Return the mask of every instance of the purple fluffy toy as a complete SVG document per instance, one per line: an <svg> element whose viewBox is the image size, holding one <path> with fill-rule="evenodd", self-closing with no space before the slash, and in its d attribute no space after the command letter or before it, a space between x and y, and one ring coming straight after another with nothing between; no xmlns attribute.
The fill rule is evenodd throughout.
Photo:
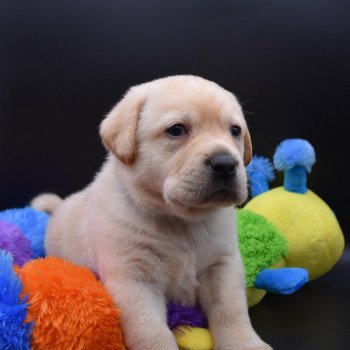
<svg viewBox="0 0 350 350"><path fill-rule="evenodd" d="M31 247L31 243L28 238L25 237L17 226L14 224L0 220L0 249L11 253L14 260L14 264L21 266L25 264L28 261L32 259L33 253Z"/></svg>
<svg viewBox="0 0 350 350"><path fill-rule="evenodd" d="M167 305L168 317L168 325L171 330L179 326L186 326L197 327L208 328L207 320L205 315L199 307L189 307L170 303Z"/></svg>

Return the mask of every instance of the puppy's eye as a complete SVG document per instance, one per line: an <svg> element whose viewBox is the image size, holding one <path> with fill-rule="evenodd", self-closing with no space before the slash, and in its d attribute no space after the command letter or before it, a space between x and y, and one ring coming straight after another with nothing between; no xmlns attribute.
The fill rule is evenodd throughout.
<svg viewBox="0 0 350 350"><path fill-rule="evenodd" d="M182 136L188 133L185 127L181 124L176 124L167 129L167 134L171 136L176 137Z"/></svg>
<svg viewBox="0 0 350 350"><path fill-rule="evenodd" d="M239 125L235 125L231 127L230 131L232 135L232 136L236 138L240 136L241 132L241 127L237 126Z"/></svg>

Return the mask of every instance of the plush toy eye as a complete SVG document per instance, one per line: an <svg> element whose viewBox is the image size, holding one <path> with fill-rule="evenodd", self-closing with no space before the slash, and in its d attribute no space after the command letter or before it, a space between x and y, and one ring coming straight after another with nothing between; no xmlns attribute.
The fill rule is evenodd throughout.
<svg viewBox="0 0 350 350"><path fill-rule="evenodd" d="M237 126L239 125L235 125L233 126L232 126L230 130L232 135L232 136L236 138L240 136L241 132L241 127Z"/></svg>
<svg viewBox="0 0 350 350"><path fill-rule="evenodd" d="M167 133L171 136L176 137L182 136L188 133L185 127L181 124L176 124L167 129Z"/></svg>

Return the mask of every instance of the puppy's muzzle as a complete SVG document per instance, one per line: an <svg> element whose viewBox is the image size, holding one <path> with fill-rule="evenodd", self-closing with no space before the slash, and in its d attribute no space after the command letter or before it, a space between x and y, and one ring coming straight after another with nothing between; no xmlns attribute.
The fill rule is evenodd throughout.
<svg viewBox="0 0 350 350"><path fill-rule="evenodd" d="M220 153L213 155L207 159L206 164L214 177L218 179L226 180L226 181L231 179L235 176L238 163L236 159L232 155L225 153Z"/></svg>

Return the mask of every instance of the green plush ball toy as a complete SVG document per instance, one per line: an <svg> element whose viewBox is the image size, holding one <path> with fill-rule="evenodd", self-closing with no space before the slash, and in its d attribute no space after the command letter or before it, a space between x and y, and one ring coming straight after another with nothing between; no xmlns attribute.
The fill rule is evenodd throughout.
<svg viewBox="0 0 350 350"><path fill-rule="evenodd" d="M247 299L249 307L259 303L266 293L266 290L255 288L255 282L260 272L271 268L284 267L284 257L286 256L288 247L286 238L279 232L276 226L266 220L263 216L246 209L239 209L237 212L237 217L239 246L242 257L246 278L246 283Z"/></svg>

